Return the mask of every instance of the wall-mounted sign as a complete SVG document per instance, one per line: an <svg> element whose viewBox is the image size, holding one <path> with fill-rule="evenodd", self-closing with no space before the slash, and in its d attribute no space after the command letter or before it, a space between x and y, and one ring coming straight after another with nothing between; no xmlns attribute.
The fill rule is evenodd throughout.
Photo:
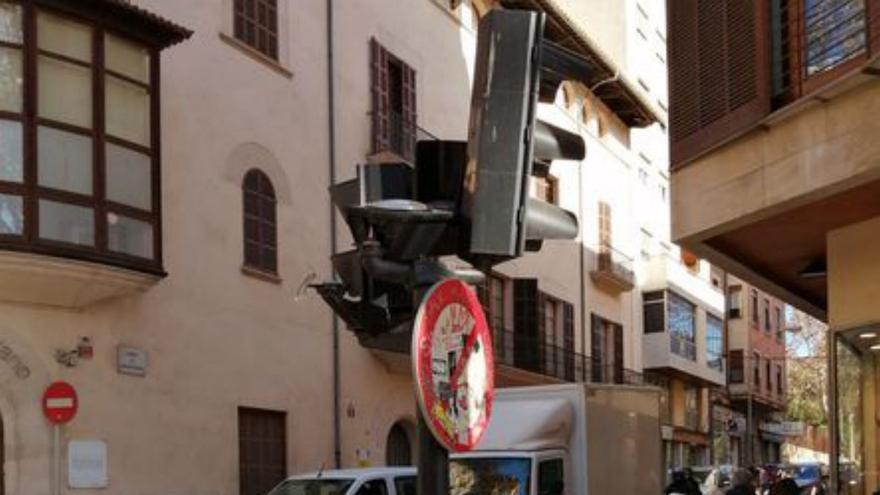
<svg viewBox="0 0 880 495"><path fill-rule="evenodd" d="M459 452L472 450L482 437L488 425L494 393L494 359L491 335L480 303L474 291L462 281L450 279L438 283L429 290L420 306L415 319L412 346L413 371L421 413L437 441L449 450Z"/></svg>
<svg viewBox="0 0 880 495"><path fill-rule="evenodd" d="M804 434L805 427L803 422L799 421L781 421L782 432L784 436L800 436Z"/></svg>
<svg viewBox="0 0 880 495"><path fill-rule="evenodd" d="M106 488L108 484L107 453L106 443L100 441L71 440L68 445L68 483L70 488Z"/></svg>
<svg viewBox="0 0 880 495"><path fill-rule="evenodd" d="M117 369L118 373L139 376L145 376L147 365L147 353L142 349L121 345L117 347Z"/></svg>

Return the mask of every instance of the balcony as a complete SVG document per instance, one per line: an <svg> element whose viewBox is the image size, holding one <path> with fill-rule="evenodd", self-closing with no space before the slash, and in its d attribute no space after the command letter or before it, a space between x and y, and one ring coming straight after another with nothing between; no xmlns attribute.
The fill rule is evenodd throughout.
<svg viewBox="0 0 880 495"><path fill-rule="evenodd" d="M590 250L592 254L590 266L590 276L594 283L614 293L626 292L634 289L635 279L633 267L633 258L626 255L611 246L600 246L595 250Z"/></svg>
<svg viewBox="0 0 880 495"><path fill-rule="evenodd" d="M610 384L633 385L645 385L642 374L602 359L596 359L563 347L551 344L508 330L495 330L493 334L493 346L495 351L496 375L496 383L500 386L521 386L545 383L580 382ZM387 336L360 339L361 344L372 351L389 369L397 373L406 374L411 372L411 365L409 361L409 336L401 334L395 337Z"/></svg>
<svg viewBox="0 0 880 495"><path fill-rule="evenodd" d="M685 297L698 306L708 310L716 315L723 315L724 309L724 295L714 287L708 278L702 276L690 267L684 264L680 258L667 254L661 254L652 257L647 264L642 289L646 292L664 290L671 290Z"/></svg>
<svg viewBox="0 0 880 495"><path fill-rule="evenodd" d="M368 158L370 163L396 163L403 162L414 164L415 159L416 143L420 141L436 141L438 138L428 131L420 127L415 122L408 122L401 114L391 111L388 115L388 122L387 141L372 138L377 145Z"/></svg>
<svg viewBox="0 0 880 495"><path fill-rule="evenodd" d="M693 381L699 381L709 385L725 385L724 368L719 366L720 362L710 363L704 355L704 351L692 340L671 332L659 332L657 333L646 333L643 338L643 365L645 370L661 372Z"/></svg>
<svg viewBox="0 0 880 495"><path fill-rule="evenodd" d="M523 384L527 384L546 379L563 382L583 382L613 384L640 385L644 384L642 374L599 358L594 358L557 345L551 344L507 330L500 330L493 333L495 352L495 358L499 380ZM523 375L523 372L537 376L530 379Z"/></svg>

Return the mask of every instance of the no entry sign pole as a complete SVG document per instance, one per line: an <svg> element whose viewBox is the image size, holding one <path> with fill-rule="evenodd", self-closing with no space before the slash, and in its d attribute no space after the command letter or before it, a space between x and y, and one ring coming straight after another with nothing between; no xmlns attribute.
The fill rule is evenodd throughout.
<svg viewBox="0 0 880 495"><path fill-rule="evenodd" d="M60 433L61 425L70 421L75 415L78 409L78 398L75 390L69 383L58 381L49 385L42 396L42 408L47 420L52 424L53 432L52 488L53 495L61 495L61 451Z"/></svg>
<svg viewBox="0 0 880 495"><path fill-rule="evenodd" d="M60 445L60 424L53 424L53 491L55 495L61 495L61 477L60 468L61 464Z"/></svg>

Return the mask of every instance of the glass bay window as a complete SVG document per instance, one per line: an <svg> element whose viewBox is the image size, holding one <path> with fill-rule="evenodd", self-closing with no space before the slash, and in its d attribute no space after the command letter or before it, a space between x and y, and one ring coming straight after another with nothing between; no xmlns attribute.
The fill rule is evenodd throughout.
<svg viewBox="0 0 880 495"><path fill-rule="evenodd" d="M90 260L150 271L161 271L158 205L158 161L156 143L158 48L135 41L87 19L41 7L40 2L0 0L0 247Z"/></svg>

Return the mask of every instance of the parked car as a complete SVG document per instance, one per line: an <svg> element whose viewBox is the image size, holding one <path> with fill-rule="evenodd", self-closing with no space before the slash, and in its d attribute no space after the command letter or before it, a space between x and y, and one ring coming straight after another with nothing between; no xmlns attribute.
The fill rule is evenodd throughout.
<svg viewBox="0 0 880 495"><path fill-rule="evenodd" d="M825 464L816 462L809 462L805 463L797 463L789 465L786 470L789 476L794 479L798 486L805 495L817 495L824 494L826 489L826 482L828 475L828 469Z"/></svg>
<svg viewBox="0 0 880 495"><path fill-rule="evenodd" d="M283 481L266 495L416 495L417 488L415 467L383 467L381 468L372 468L333 470L295 475L290 477Z"/></svg>
<svg viewBox="0 0 880 495"><path fill-rule="evenodd" d="M723 490L730 486L731 475L735 467L730 465L721 465L719 466L695 466L690 468L694 477L700 485L700 489L703 494L713 493L713 488L719 488Z"/></svg>

